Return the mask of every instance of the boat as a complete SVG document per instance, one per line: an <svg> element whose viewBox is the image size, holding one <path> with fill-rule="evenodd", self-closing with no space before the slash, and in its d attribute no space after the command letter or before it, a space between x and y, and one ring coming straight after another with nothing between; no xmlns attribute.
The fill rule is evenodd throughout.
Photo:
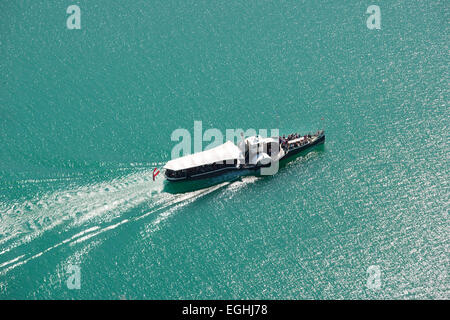
<svg viewBox="0 0 450 320"><path fill-rule="evenodd" d="M211 149L171 160L164 166L166 179L173 182L203 179L209 178L229 173L234 173L254 171L269 167L274 163L288 158L319 144L325 143L325 134L324 130L320 130L313 134L309 134L302 136L295 134L288 135L287 138L283 137L272 137L252 136L244 139L242 134L242 141L237 145L230 141Z"/></svg>

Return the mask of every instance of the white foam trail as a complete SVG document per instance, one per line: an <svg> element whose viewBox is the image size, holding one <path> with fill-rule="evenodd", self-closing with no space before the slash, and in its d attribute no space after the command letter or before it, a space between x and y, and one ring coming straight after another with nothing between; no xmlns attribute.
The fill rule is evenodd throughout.
<svg viewBox="0 0 450 320"><path fill-rule="evenodd" d="M98 235L116 228L123 224L143 219L149 215L161 212L146 229L147 234L158 229L158 225L179 209L201 197L230 184L232 192L246 184L256 181L257 177L246 177L243 182L224 182L211 187L182 194L174 194L162 193L163 185L162 179L153 182L152 172L140 172L125 177L92 185L84 186L69 190L61 190L38 199L12 204L1 217L2 221L0 228L1 235L10 235L0 240L0 245L9 239L14 239L22 235L24 236L18 239L9 247L0 252L1 255L22 244L32 241L35 237L64 223L68 223L69 230L80 225L95 221L96 225L88 228L46 249L34 254L24 254L2 264L0 274L4 274L11 270L56 248L65 244L74 245L79 244ZM144 214L109 225L110 222L135 206L145 203L152 209ZM49 223L41 228L27 230L27 226L31 224L36 220L40 221L50 219ZM4 208L5 204L0 202L0 208ZM22 214L15 215L17 209ZM31 208L28 212L25 208Z"/></svg>
<svg viewBox="0 0 450 320"><path fill-rule="evenodd" d="M254 176L248 176L244 177L240 180L235 181L231 184L227 190L233 193L244 187L249 184L253 183L256 181L260 179L260 177Z"/></svg>
<svg viewBox="0 0 450 320"><path fill-rule="evenodd" d="M96 236L107 231L112 230L123 224L130 222L129 218L121 221L121 222L102 228L95 226L78 233L71 237L61 242L15 264L3 270L0 270L0 275L5 274L9 271L34 259L62 245L70 242L71 246L78 244ZM133 219L133 221L137 221L157 211L163 210L167 208L175 205L175 207L169 210L164 212L157 218L153 224L155 226L165 219L177 209L194 200L201 196L205 195L227 184L228 183L222 183L222 184L205 189L188 193L183 195L173 196L173 199L163 206ZM0 267L10 265L15 262L16 262L25 257L25 255L22 255L0 266Z"/></svg>
<svg viewBox="0 0 450 320"><path fill-rule="evenodd" d="M43 233L64 223L68 223L73 226L79 226L96 219L101 222L110 221L124 212L145 202L149 202L149 206L156 205L165 200L154 196L161 193L163 186L162 179L153 182L152 173L147 171L137 173L113 180L90 185L82 186L73 189L61 190L27 201L9 204L0 202L0 245L13 241L15 242L8 248L2 248L0 255L5 253L17 246L30 241Z"/></svg>
<svg viewBox="0 0 450 320"><path fill-rule="evenodd" d="M146 235L142 235L145 236L159 229L158 225L165 220L176 211L181 208L190 203L218 189L230 184L230 182L225 182L220 184L204 189L187 193L187 194L182 195L178 198L173 200L170 204L172 207L160 214L150 225L146 226L145 231ZM137 220L142 219L153 212L149 212L135 219Z"/></svg>
<svg viewBox="0 0 450 320"><path fill-rule="evenodd" d="M99 229L99 227L97 226L93 226L95 227L90 228L76 234L69 239L72 240L85 234Z"/></svg>
<svg viewBox="0 0 450 320"><path fill-rule="evenodd" d="M77 244L87 240L100 234L106 231L114 229L123 224L128 222L129 221L128 219L124 219L124 220L118 223L104 228L99 231L89 234L78 239L74 241L69 245L72 245Z"/></svg>
<svg viewBox="0 0 450 320"><path fill-rule="evenodd" d="M19 260L26 255L22 255L20 256L19 256L13 259L2 264L0 264L0 268L2 268Z"/></svg>

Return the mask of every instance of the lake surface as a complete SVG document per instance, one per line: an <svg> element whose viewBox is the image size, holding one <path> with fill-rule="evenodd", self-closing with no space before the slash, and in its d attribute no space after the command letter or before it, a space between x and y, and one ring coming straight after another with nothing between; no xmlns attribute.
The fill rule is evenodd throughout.
<svg viewBox="0 0 450 320"><path fill-rule="evenodd" d="M1 1L0 6L0 69L2 76L0 91L0 299L7 299L385 299L450 298L448 277L449 263L449 22L450 9L448 1L312 1L105 1L76 1L81 10L81 30L66 29L68 1ZM161 169L171 157L173 131L182 127L193 133L194 121L202 121L203 131L215 127L225 135L226 129L279 129L281 134L296 132L303 134L325 128L327 143L288 162L273 176L250 176L218 181L193 188L168 185L161 173L152 181L153 168ZM381 30L370 30L366 25L368 5L379 4L381 11ZM80 289L69 289L74 265L80 276ZM378 282L371 281L376 269Z"/></svg>

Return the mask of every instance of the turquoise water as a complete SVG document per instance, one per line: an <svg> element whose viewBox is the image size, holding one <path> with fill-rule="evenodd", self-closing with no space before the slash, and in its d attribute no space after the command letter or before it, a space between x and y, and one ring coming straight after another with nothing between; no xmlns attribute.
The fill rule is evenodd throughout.
<svg viewBox="0 0 450 320"><path fill-rule="evenodd" d="M274 299L449 298L448 272L449 126L449 33L448 23L450 11L447 1L302 1L76 1L81 9L81 30L66 29L67 8L73 1L1 1L0 6L1 54L0 125L0 298L38 299L217 299ZM328 134L326 143L282 166L276 176L247 176L188 186L168 186L161 173L153 182L152 169L165 165L175 144L169 137L176 128L185 128L192 132L195 120L203 122L203 129L279 129L281 133L314 131L323 126ZM381 30L368 30L366 8L373 3L381 7ZM80 290L67 288L68 265L80 267ZM379 289L367 286L371 265L381 270Z"/></svg>

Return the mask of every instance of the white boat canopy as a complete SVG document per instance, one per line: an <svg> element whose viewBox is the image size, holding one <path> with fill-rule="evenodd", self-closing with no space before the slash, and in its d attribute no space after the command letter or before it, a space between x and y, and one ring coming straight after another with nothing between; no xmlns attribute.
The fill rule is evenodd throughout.
<svg viewBox="0 0 450 320"><path fill-rule="evenodd" d="M288 144L294 144L299 142L303 142L301 141L305 140L303 136L301 137L300 138L289 141Z"/></svg>
<svg viewBox="0 0 450 320"><path fill-rule="evenodd" d="M241 150L234 144L230 141L228 141L221 145L211 149L201 152L189 155L168 161L164 168L170 170L176 171L210 164L223 161L230 160L238 159L242 158Z"/></svg>

